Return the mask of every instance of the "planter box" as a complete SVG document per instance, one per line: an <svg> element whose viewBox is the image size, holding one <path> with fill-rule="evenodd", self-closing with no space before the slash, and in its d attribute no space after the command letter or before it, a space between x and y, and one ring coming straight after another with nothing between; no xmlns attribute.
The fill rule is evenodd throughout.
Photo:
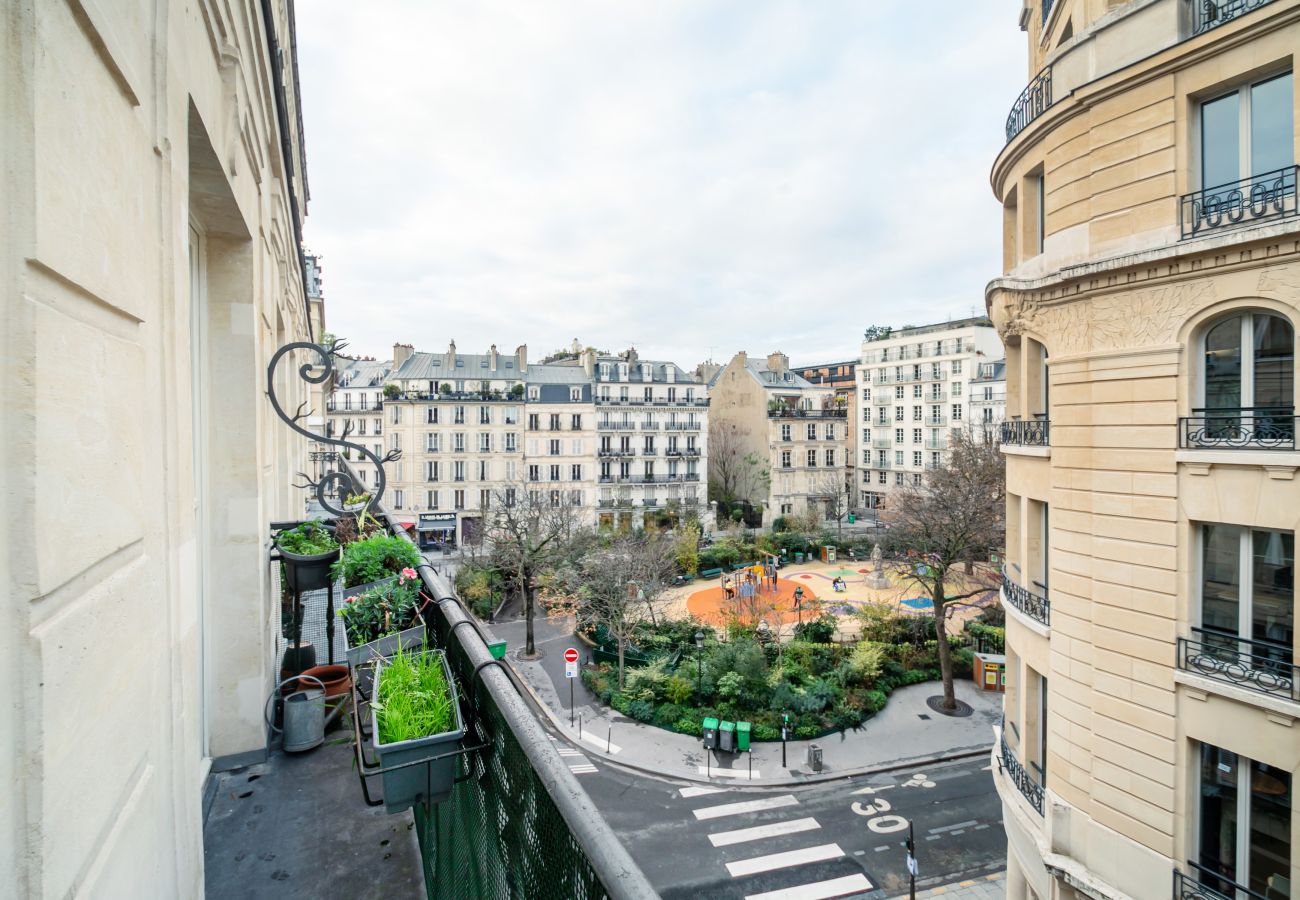
<svg viewBox="0 0 1300 900"><path fill-rule="evenodd" d="M450 797L457 767L457 756L451 756L424 765L415 765L381 774L386 811L390 813L402 812L418 802L433 804L441 803ZM465 733L465 726L461 717L456 688L445 654L439 650L430 650L426 654L436 654L442 664L454 715L454 730L436 735L387 744L380 743L375 710L371 710L372 746L382 768L423 761L456 750ZM381 663L375 671L375 697L383 680L383 667Z"/></svg>
<svg viewBox="0 0 1300 900"><path fill-rule="evenodd" d="M397 575L391 576L351 587L343 586L342 591L344 597L351 596L358 596L374 588L395 583L397 579Z"/></svg>
<svg viewBox="0 0 1300 900"><path fill-rule="evenodd" d="M283 563L284 574L287 586L292 590L303 592L328 588L332 583L331 568L338 559L341 551L337 548L325 554L306 556L295 554L277 546Z"/></svg>
<svg viewBox="0 0 1300 900"><path fill-rule="evenodd" d="M421 618L418 624L401 631L355 647L349 646L347 650L347 662L354 668L372 660L391 656L399 649L406 650L419 649L424 645L426 638L426 628Z"/></svg>

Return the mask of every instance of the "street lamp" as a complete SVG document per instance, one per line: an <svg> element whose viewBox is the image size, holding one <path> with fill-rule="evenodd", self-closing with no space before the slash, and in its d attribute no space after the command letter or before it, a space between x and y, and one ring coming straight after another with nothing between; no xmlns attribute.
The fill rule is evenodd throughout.
<svg viewBox="0 0 1300 900"><path fill-rule="evenodd" d="M702 650L704 639L704 635L701 631L697 631L694 637L697 650L697 697L702 693Z"/></svg>
<svg viewBox="0 0 1300 900"><path fill-rule="evenodd" d="M802 621L802 612L803 590L802 586L796 586L794 593L794 600L798 618L798 623L801 627Z"/></svg>

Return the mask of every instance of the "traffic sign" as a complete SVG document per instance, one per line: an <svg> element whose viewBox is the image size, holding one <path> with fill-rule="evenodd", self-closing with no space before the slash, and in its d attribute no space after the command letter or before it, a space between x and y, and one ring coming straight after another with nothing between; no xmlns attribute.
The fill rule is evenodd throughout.
<svg viewBox="0 0 1300 900"><path fill-rule="evenodd" d="M578 665L576 661L572 662L566 662L566 678L572 679L577 677L578 669Z"/></svg>
<svg viewBox="0 0 1300 900"><path fill-rule="evenodd" d="M576 664L579 658L579 654L577 650L573 648L569 648L564 651L564 660L570 664Z"/></svg>

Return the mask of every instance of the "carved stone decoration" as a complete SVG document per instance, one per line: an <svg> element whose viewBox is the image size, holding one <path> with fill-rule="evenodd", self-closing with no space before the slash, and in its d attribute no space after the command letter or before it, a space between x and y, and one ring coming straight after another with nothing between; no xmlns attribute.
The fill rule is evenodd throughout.
<svg viewBox="0 0 1300 900"><path fill-rule="evenodd" d="M1261 293L1282 292L1287 295L1287 299L1294 299L1300 296L1300 266L1276 266L1261 270L1259 277L1258 289Z"/></svg>
<svg viewBox="0 0 1300 900"><path fill-rule="evenodd" d="M1008 333L1032 332L1043 335L1054 355L1135 348L1172 342L1182 324L1191 313L1213 301L1215 292L1213 281L1204 280L1063 303L1045 308L1033 302L1024 303L1007 325Z"/></svg>

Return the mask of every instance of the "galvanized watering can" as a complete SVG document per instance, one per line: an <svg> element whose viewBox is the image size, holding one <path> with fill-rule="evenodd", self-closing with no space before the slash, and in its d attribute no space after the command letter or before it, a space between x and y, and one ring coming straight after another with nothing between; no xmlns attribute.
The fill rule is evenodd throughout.
<svg viewBox="0 0 1300 900"><path fill-rule="evenodd" d="M277 684L266 704L265 713L267 724L275 731L283 733L283 749L287 752L301 752L312 749L323 743L325 726L342 712L344 704L340 701L326 715L326 691L320 679L310 675L295 675ZM283 697L283 727L277 727L270 716L271 703L281 695L281 688L295 681L314 682L315 686L305 686Z"/></svg>

